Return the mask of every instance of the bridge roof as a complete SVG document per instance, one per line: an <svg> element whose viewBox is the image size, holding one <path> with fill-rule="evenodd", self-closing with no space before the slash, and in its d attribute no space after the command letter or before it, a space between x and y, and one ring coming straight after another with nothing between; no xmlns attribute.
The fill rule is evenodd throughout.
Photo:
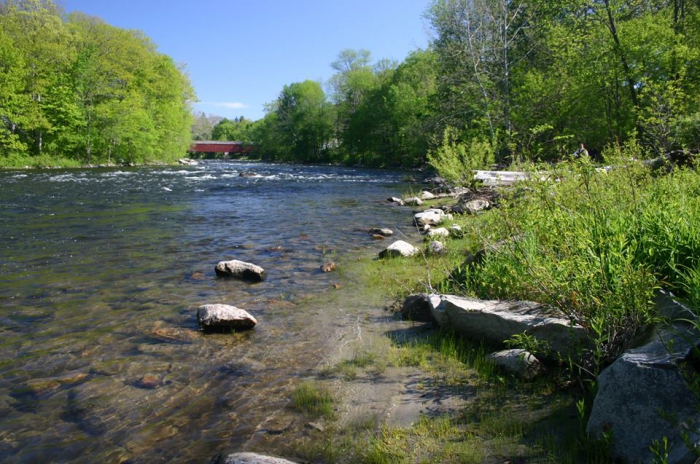
<svg viewBox="0 0 700 464"><path fill-rule="evenodd" d="M240 150L244 144L238 141L196 141L191 144L190 151L195 152L207 153L208 152L218 152L227 153Z"/></svg>

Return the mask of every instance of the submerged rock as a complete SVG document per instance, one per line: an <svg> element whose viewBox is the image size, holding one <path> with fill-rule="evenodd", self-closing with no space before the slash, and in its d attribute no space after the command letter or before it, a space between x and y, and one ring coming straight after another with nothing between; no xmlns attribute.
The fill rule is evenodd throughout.
<svg viewBox="0 0 700 464"><path fill-rule="evenodd" d="M257 320L245 310L233 306L221 304L207 304L199 307L197 312L198 322L204 331L221 330L246 330L251 329L257 324Z"/></svg>
<svg viewBox="0 0 700 464"><path fill-rule="evenodd" d="M328 262L323 264L320 268L322 272L326 273L333 272L335 271L337 267L335 263L333 262Z"/></svg>
<svg viewBox="0 0 700 464"><path fill-rule="evenodd" d="M217 275L222 276L236 277L244 280L257 281L261 281L265 279L266 273L262 267L246 262L235 260L231 260L229 261L222 261L217 264L215 270Z"/></svg>
<svg viewBox="0 0 700 464"><path fill-rule="evenodd" d="M239 453L235 453L228 456L223 462L223 464L297 464L292 461L280 458L262 455L256 453L244 452Z"/></svg>
<svg viewBox="0 0 700 464"><path fill-rule="evenodd" d="M393 235L393 230L386 228L371 228L370 230L369 228L369 233L373 235L380 235L384 237L388 237Z"/></svg>

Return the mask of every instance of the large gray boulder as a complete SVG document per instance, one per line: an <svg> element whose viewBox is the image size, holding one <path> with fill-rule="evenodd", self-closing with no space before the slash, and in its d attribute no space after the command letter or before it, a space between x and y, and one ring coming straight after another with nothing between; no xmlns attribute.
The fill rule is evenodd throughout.
<svg viewBox="0 0 700 464"><path fill-rule="evenodd" d="M407 242L400 240L393 242L389 247L379 253L379 258L394 257L410 257L418 254L420 250Z"/></svg>
<svg viewBox="0 0 700 464"><path fill-rule="evenodd" d="M246 452L230 454L223 462L223 464L295 464L294 462L285 459Z"/></svg>
<svg viewBox="0 0 700 464"><path fill-rule="evenodd" d="M577 347L588 347L590 342L583 327L573 324L568 318L549 307L535 302L482 300L448 295L431 295L430 302L433 317L442 327L451 328L461 335L470 339L483 340L492 344L501 344L516 334L526 333L547 344L552 354L560 353L565 356L576 353Z"/></svg>
<svg viewBox="0 0 700 464"><path fill-rule="evenodd" d="M222 261L217 264L215 270L217 275L224 276L233 277L245 280L254 281L261 281L265 279L266 273L262 267L246 262L235 260L231 260L229 261Z"/></svg>
<svg viewBox="0 0 700 464"><path fill-rule="evenodd" d="M199 307L197 314L198 322L204 331L221 330L246 330L251 329L257 324L257 320L245 310L233 306L221 304L208 304Z"/></svg>
<svg viewBox="0 0 700 464"><path fill-rule="evenodd" d="M700 405L696 396L698 392L690 389L680 367L689 362L696 350L700 335L694 326L680 322L657 330L650 341L642 346L627 351L598 376L598 389L586 430L589 435L600 437L605 431L612 432L612 450L614 456L630 463L653 463L653 455L650 448L656 440L659 444L665 437L668 441L668 464L695 463L698 456L687 447L684 437L697 449L700 444Z"/></svg>

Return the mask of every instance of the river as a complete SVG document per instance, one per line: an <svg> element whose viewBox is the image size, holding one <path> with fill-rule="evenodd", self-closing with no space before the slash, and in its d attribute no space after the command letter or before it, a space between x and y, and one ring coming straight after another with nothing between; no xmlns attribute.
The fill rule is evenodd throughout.
<svg viewBox="0 0 700 464"><path fill-rule="evenodd" d="M270 418L288 406L290 388L332 353L363 305L361 291L353 292L354 277L343 271L343 260L374 255L390 243L373 240L365 230L370 227L387 227L412 235L409 210L391 206L385 198L399 195L406 189L402 173L337 167L312 167L230 162L207 162L197 166L0 172L0 461L12 463L67 462L208 462L214 455L243 449ZM207 303L231 304L247 310L259 320L258 327L247 333L203 335L197 329L196 308ZM254 284L216 277L214 268L218 260L238 259L259 265L269 273L265 282ZM322 273L319 266L330 259L341 264L337 273Z"/></svg>

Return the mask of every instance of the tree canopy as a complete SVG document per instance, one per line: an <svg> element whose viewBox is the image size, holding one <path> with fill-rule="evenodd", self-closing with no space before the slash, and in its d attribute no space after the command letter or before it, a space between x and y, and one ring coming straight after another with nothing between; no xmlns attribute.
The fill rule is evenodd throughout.
<svg viewBox="0 0 700 464"><path fill-rule="evenodd" d="M184 70L169 57L158 52L154 44L141 32L113 27L96 18L79 13L65 14L50 0L5 0L0 5L0 164L12 164L11 158L64 157L85 164L117 162L132 163L175 159L183 154L189 145L192 120L190 102L194 100L194 92Z"/></svg>
<svg viewBox="0 0 700 464"><path fill-rule="evenodd" d="M553 161L569 156L581 142L594 154L632 139L638 140L652 155L676 149L700 149L700 3L677 0L628 1L618 0L515 0L433 0L424 14L434 34L428 50L415 50L403 62L373 61L369 50L342 50L330 65L335 73L326 86L328 92L317 121L322 127L314 156L309 156L307 147L300 153L290 141L298 138L306 121L289 118L284 93L268 106L267 116L256 127L256 136L271 159L336 162L382 166L420 166L441 153L478 147L494 154L496 162Z"/></svg>

